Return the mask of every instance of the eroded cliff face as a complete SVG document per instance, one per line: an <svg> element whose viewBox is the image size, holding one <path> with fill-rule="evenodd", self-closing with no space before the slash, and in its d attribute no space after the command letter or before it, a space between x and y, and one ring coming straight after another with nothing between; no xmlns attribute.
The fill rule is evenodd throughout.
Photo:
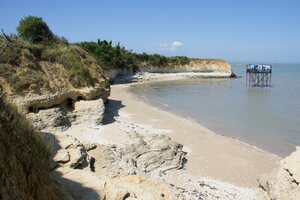
<svg viewBox="0 0 300 200"><path fill-rule="evenodd" d="M229 76L232 74L232 70L230 64L224 60L212 59L191 59L187 65L173 66L159 67L151 66L145 67L141 69L142 71L159 73L160 72L164 73L171 72L205 72L209 73L214 72L223 72Z"/></svg>
<svg viewBox="0 0 300 200"><path fill-rule="evenodd" d="M186 66L187 68L188 69L204 71L206 70L209 71L217 71L231 73L232 71L231 66L228 62L224 60L204 59L197 59L190 61L189 65Z"/></svg>
<svg viewBox="0 0 300 200"><path fill-rule="evenodd" d="M4 91L13 102L17 105L20 110L25 112L32 111L42 108L43 109L58 105L68 100L76 101L78 99L84 99L88 100L98 98L105 100L109 96L110 90L108 81L104 74L103 69L99 66L94 58L88 53L79 47L75 45L60 43L48 45L31 44L16 37L11 44L5 50L0 59L0 85L2 85Z"/></svg>

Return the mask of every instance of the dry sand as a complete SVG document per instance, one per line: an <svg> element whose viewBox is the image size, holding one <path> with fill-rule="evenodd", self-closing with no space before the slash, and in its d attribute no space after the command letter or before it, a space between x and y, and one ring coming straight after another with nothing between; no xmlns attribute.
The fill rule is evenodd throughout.
<svg viewBox="0 0 300 200"><path fill-rule="evenodd" d="M101 133L101 137L106 141L120 144L125 143L130 140L125 132L136 131L142 134L153 133L166 134L176 141L184 145L184 150L187 151L187 162L185 166L185 173L190 174L196 177L206 177L235 184L239 186L252 187L258 187L257 178L263 174L269 172L278 165L279 158L257 148L232 138L216 134L200 124L193 121L159 109L146 102L146 100L131 93L129 89L132 84L124 84L120 85L111 85L111 94L109 98L108 109L114 120L108 119L102 128ZM170 172L170 177L177 176L178 172Z"/></svg>

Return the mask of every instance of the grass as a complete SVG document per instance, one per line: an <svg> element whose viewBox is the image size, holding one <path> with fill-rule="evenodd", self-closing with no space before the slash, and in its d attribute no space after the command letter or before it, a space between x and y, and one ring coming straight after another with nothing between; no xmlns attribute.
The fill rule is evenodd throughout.
<svg viewBox="0 0 300 200"><path fill-rule="evenodd" d="M62 64L68 72L69 78L72 83L76 86L80 86L93 85L94 83L93 79L88 68L89 68L89 65L92 61L88 59L87 53L77 47L72 45L60 44L55 44L57 45L50 46L44 50L41 54L41 59L44 60L51 62L56 62Z"/></svg>
<svg viewBox="0 0 300 200"><path fill-rule="evenodd" d="M0 111L1 109L0 118L0 126L1 134L2 134L6 133L7 135L11 134L12 137L17 137L14 139L21 139L23 138L26 142L26 143L31 149L33 154L38 156L39 158L43 158L48 159L50 155L50 151L48 147L41 139L38 132L36 131L24 115L19 113L18 112L16 107L6 101L4 97L0 97Z"/></svg>
<svg viewBox="0 0 300 200"><path fill-rule="evenodd" d="M94 76L95 78L95 71L91 70L91 66L96 62L94 58L81 48L75 45L70 45L67 43L58 41L48 44L33 44L16 37L14 37L12 42L5 50L0 59L0 76L7 80L13 87L17 91L21 91L33 84L41 88L45 82L44 73L41 66L41 62L48 62L50 66L56 63L61 64L65 69L70 83L75 87L93 86L95 83ZM0 47L4 45L6 41L1 35L0 38ZM100 66L96 66L100 69L98 71L102 70Z"/></svg>

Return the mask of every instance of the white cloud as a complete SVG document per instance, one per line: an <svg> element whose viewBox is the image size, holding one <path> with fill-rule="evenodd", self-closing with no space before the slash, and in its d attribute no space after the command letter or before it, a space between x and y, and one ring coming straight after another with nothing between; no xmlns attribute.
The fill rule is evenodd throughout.
<svg viewBox="0 0 300 200"><path fill-rule="evenodd" d="M171 51L173 52L177 50L184 45L183 43L178 41L175 41L170 44L164 43L159 45L160 50L165 51Z"/></svg>
<svg viewBox="0 0 300 200"><path fill-rule="evenodd" d="M171 45L173 47L178 47L176 48L183 46L184 44L178 41L174 41Z"/></svg>

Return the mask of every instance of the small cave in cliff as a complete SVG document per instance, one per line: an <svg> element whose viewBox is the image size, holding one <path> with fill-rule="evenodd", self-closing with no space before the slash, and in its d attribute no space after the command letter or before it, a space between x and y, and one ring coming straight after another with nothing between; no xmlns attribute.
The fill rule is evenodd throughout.
<svg viewBox="0 0 300 200"><path fill-rule="evenodd" d="M28 108L28 112L34 112L34 107L30 106Z"/></svg>
<svg viewBox="0 0 300 200"><path fill-rule="evenodd" d="M76 100L76 101L87 100L81 96L78 96Z"/></svg>
<svg viewBox="0 0 300 200"><path fill-rule="evenodd" d="M71 98L67 98L65 105L66 105L68 109L73 109L74 107L74 100Z"/></svg>

